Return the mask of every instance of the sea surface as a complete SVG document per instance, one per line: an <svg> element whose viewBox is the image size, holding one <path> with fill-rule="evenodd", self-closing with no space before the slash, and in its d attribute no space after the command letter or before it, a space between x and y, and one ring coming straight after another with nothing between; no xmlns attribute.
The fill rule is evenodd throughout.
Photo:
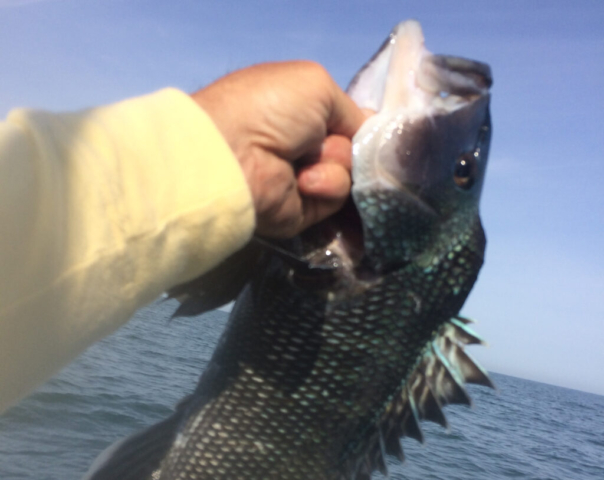
<svg viewBox="0 0 604 480"><path fill-rule="evenodd" d="M98 343L35 393L0 417L0 480L79 480L96 456L112 442L158 421L170 414L175 403L192 390L200 373L206 365L225 324L227 313L216 311L194 319L168 320L176 305L172 302L158 302L139 312L129 324L112 336ZM426 441L424 446L410 439L402 440L407 459L402 465L393 460L389 464L391 479L494 480L503 479L558 480L604 480L604 397L502 375L492 374L499 393L480 387L469 387L476 407L450 406L445 409L451 426L449 431L430 423L423 424ZM384 477L376 473L376 480Z"/></svg>

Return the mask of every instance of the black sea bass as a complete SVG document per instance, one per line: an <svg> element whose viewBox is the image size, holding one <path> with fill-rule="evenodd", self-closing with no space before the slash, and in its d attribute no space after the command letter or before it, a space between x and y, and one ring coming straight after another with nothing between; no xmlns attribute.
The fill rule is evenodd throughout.
<svg viewBox="0 0 604 480"><path fill-rule="evenodd" d="M274 245L258 239L206 276L172 291L183 301L180 313L197 313L237 294L237 303L213 357L193 394L182 401L170 418L113 446L95 464L87 479L236 480L367 480L374 470L386 471L386 454L403 459L400 438L405 435L423 441L419 421L425 419L447 425L441 409L446 403L470 403L463 382L492 385L485 373L464 352L463 345L482 342L458 314L477 277L484 259L485 239L479 216L479 201L485 173L491 133L489 106L490 69L487 65L455 57L432 55L425 49L419 23L406 21L395 28L379 51L352 81L348 92L359 105L379 112L367 120L353 140L353 200L337 215L292 240Z"/></svg>

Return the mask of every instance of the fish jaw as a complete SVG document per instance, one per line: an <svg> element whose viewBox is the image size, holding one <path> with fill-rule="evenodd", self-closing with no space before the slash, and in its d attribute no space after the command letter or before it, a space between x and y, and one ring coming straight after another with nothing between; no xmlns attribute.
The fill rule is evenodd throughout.
<svg viewBox="0 0 604 480"><path fill-rule="evenodd" d="M415 83L414 78L417 67L425 55L429 54L424 45L424 39L420 24L412 20L399 23L391 32L378 51L353 79L347 90L348 94L360 107L378 112L409 103L409 97L414 88Z"/></svg>
<svg viewBox="0 0 604 480"><path fill-rule="evenodd" d="M486 168L490 139L489 88L492 83L490 68L485 64L460 58L431 54L425 47L421 28L416 21L398 24L377 53L351 82L348 92L360 107L378 110L363 125L353 139L353 198L362 221L366 262L379 269L407 262L420 255L427 258L439 254L433 247L440 245L440 250L452 247L451 242L442 242L439 236L461 237L469 226L478 222L478 205ZM484 233L477 232L476 238L484 238Z"/></svg>

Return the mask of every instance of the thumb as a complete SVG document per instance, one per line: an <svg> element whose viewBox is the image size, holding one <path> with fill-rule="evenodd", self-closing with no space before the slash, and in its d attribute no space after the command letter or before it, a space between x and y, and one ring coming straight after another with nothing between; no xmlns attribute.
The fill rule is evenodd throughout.
<svg viewBox="0 0 604 480"><path fill-rule="evenodd" d="M351 185L351 178L348 170L338 163L318 163L300 172L299 181L300 190L303 194L302 199L302 220L301 231L321 221L335 213L342 207L348 198Z"/></svg>

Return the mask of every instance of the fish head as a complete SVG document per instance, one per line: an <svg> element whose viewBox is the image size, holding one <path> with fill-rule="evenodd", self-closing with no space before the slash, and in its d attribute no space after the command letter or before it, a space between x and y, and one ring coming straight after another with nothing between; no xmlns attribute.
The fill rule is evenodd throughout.
<svg viewBox="0 0 604 480"><path fill-rule="evenodd" d="M432 54L426 50L420 26L416 21L407 21L397 26L377 53L351 82L347 92L359 106L376 112L363 125L353 140L353 198L362 222L366 260L379 269L416 260L427 264L465 242L483 259L485 241L478 213L479 202L485 174L491 135L491 126L489 109L491 77L489 65L465 59Z"/></svg>

